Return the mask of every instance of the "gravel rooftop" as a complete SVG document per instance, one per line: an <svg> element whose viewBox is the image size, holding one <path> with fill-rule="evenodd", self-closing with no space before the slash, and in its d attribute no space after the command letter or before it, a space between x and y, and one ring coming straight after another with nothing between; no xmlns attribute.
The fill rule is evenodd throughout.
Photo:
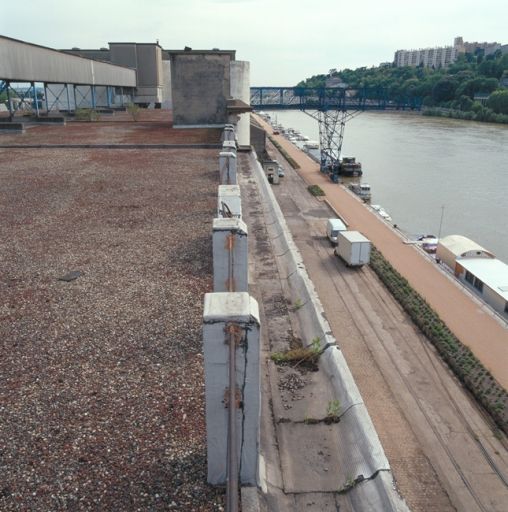
<svg viewBox="0 0 508 512"><path fill-rule="evenodd" d="M224 491L206 485L206 449L204 408L204 384L201 335L203 294L212 288L211 229L216 203L218 149L182 150L0 149L0 439L0 511L121 511L154 510L210 511L223 509ZM35 127L20 135L0 135L0 143L38 143L87 141L152 143L154 133L162 142L185 141L182 134L167 127L167 112L150 113L150 120L89 123L70 123L65 127ZM186 131L191 142L219 142L218 131Z"/></svg>

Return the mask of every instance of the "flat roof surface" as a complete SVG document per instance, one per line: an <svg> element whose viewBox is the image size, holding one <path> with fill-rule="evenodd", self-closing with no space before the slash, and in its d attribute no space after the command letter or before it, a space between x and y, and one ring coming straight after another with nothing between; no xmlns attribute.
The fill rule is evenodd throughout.
<svg viewBox="0 0 508 512"><path fill-rule="evenodd" d="M14 136L21 148L0 150L0 365L0 434L1 462L0 507L1 511L100 510L143 510L216 511L224 507L223 490L206 484L206 441L202 339L203 295L212 290L212 224L216 209L218 177L218 149L148 149L40 148L22 147L23 141L52 142L98 141L103 143L127 140L150 144L154 136L169 141L173 134L166 111L142 111L138 123L120 115L116 122L77 123L59 127L40 126ZM184 130L188 139L202 142L211 136L209 131ZM179 129L175 131L179 140L185 140Z"/></svg>
<svg viewBox="0 0 508 512"><path fill-rule="evenodd" d="M139 143L148 144L198 144L203 143L218 144L217 155L221 144L221 130L213 128L185 129L176 129L172 127L172 113L166 110L140 109L138 122L133 122L132 117L128 112L116 112L112 114L101 114L98 122L77 121L72 118L66 120L67 126L31 125L27 124L25 133L21 134L13 133L1 133L0 138L0 146L8 144L25 145L48 144L120 144L124 143L133 144ZM25 118L16 116L15 120L21 122L30 122ZM8 117L8 112L0 112L0 117Z"/></svg>
<svg viewBox="0 0 508 512"><path fill-rule="evenodd" d="M484 258L458 258L457 261L463 268L474 275L495 292L506 300L508 300L508 265L498 259Z"/></svg>
<svg viewBox="0 0 508 512"><path fill-rule="evenodd" d="M351 242L370 242L364 235L357 231L342 231L341 233L340 231L340 236L344 237Z"/></svg>

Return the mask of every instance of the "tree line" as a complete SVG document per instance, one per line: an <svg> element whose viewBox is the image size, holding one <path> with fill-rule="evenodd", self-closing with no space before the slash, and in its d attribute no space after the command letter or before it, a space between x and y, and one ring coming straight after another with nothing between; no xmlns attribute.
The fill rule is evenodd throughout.
<svg viewBox="0 0 508 512"><path fill-rule="evenodd" d="M499 50L485 57L482 52L460 54L454 63L445 68L409 67L382 66L368 68L346 69L328 74L315 75L298 83L296 87L324 87L328 77L337 77L349 87L374 91L383 91L384 98L390 101L399 102L403 99L414 102L415 99L425 107L424 114L431 115L439 115L469 120L508 123L508 88L501 85L504 81L508 82L508 54L502 54Z"/></svg>

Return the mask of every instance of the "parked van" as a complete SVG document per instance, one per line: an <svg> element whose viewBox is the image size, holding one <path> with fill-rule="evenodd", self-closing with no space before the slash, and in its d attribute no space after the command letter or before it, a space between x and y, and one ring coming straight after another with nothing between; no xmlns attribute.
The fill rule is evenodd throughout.
<svg viewBox="0 0 508 512"><path fill-rule="evenodd" d="M337 245L337 238L339 231L347 231L347 226L339 219L335 218L327 219L326 230L326 234L328 238L333 245Z"/></svg>

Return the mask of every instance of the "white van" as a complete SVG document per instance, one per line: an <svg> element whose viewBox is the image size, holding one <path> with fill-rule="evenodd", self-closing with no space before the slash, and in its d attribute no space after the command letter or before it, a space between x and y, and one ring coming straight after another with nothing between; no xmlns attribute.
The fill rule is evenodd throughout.
<svg viewBox="0 0 508 512"><path fill-rule="evenodd" d="M347 227L344 222L339 219L335 218L327 219L326 230L326 234L328 238L333 245L337 245L337 239L339 231L346 231Z"/></svg>

